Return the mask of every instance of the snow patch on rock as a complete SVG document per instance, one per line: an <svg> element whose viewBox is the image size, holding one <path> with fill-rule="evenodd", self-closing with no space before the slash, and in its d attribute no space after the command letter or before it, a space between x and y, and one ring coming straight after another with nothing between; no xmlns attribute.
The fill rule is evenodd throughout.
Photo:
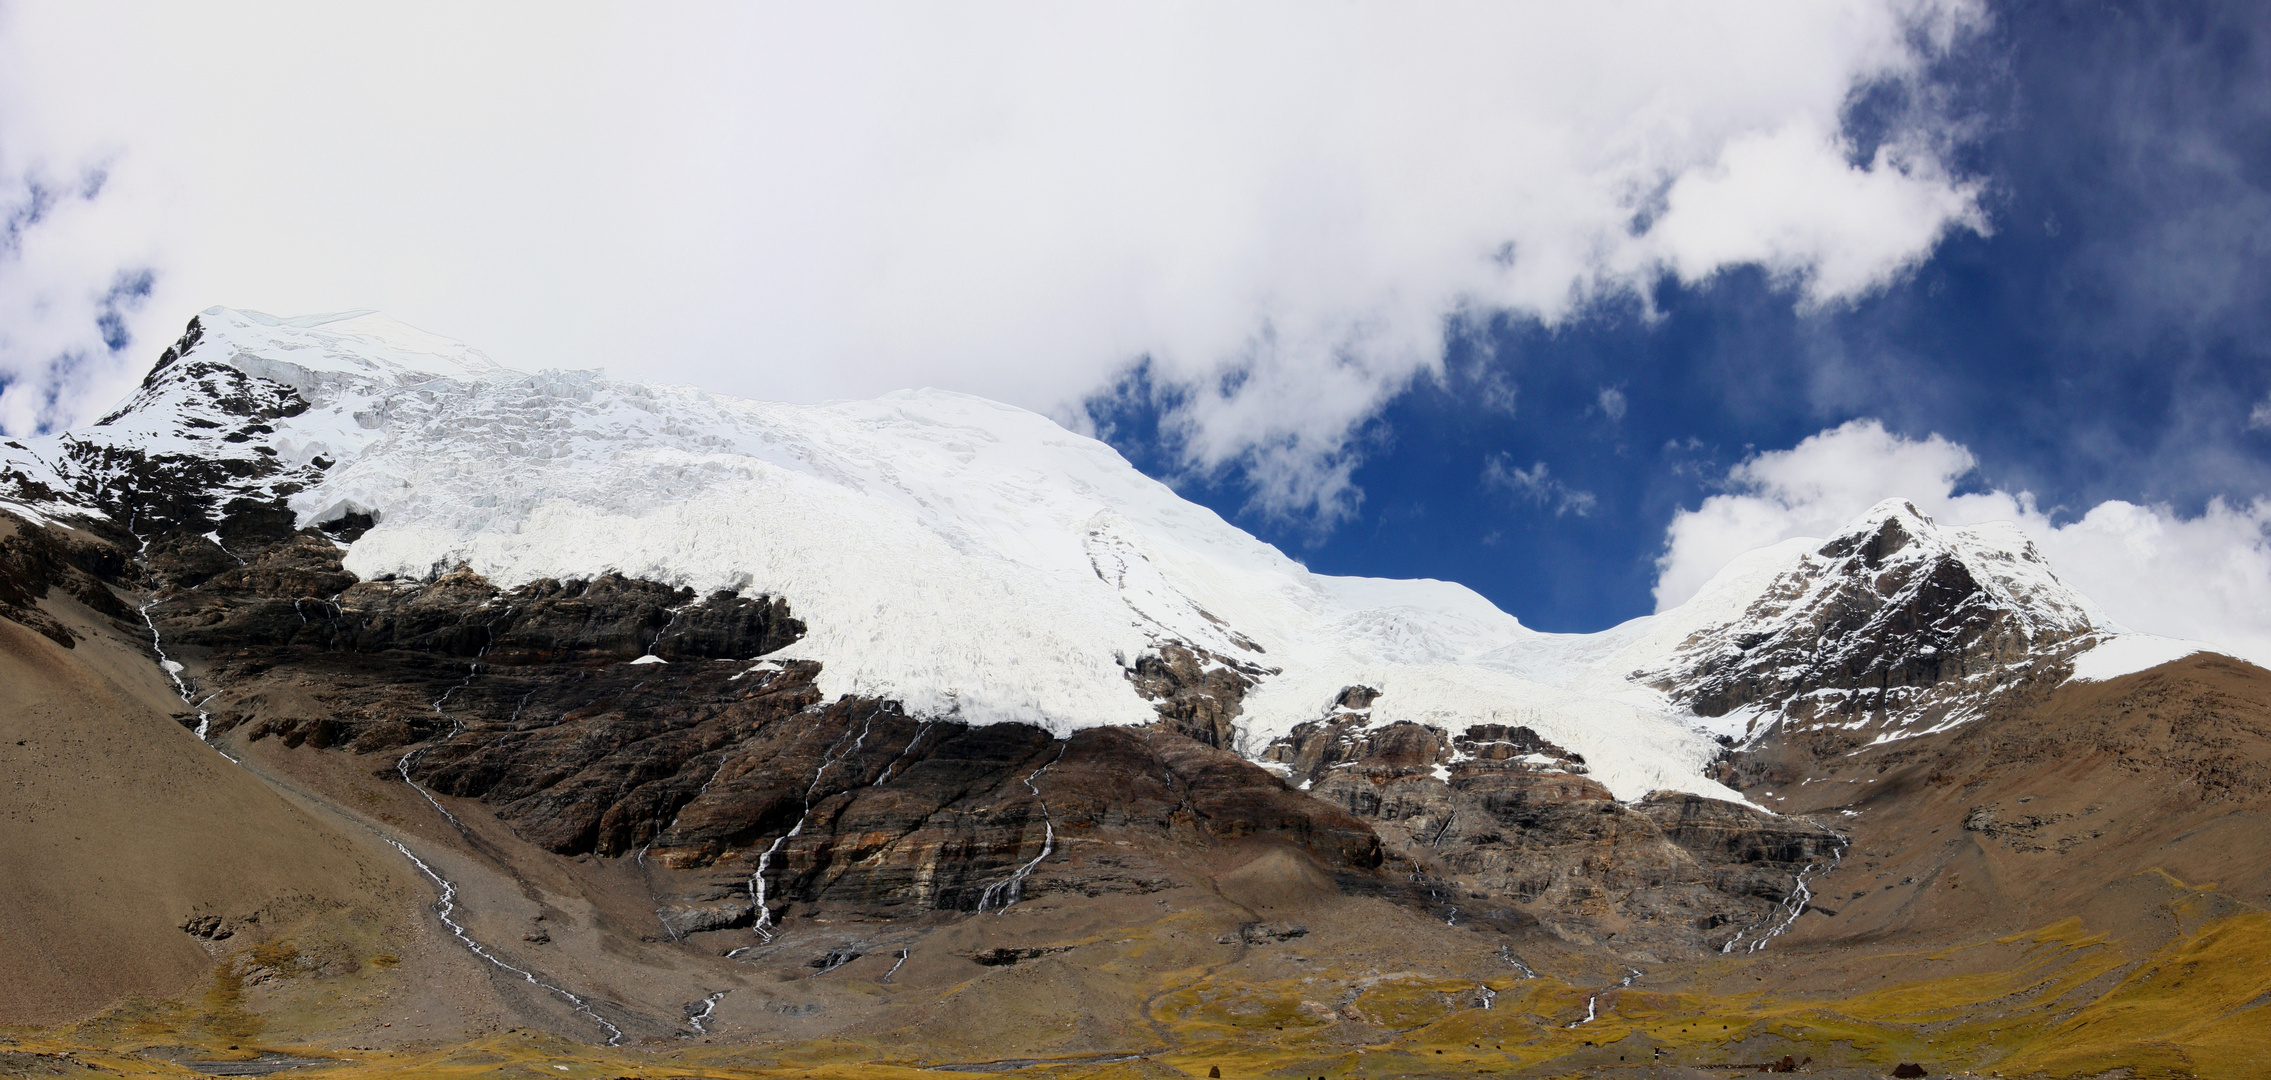
<svg viewBox="0 0 2271 1080"><path fill-rule="evenodd" d="M2073 659L2071 682L2105 681L2125 675L2147 670L2197 653L2218 651L2217 647L2203 642L2132 633L2108 638Z"/></svg>

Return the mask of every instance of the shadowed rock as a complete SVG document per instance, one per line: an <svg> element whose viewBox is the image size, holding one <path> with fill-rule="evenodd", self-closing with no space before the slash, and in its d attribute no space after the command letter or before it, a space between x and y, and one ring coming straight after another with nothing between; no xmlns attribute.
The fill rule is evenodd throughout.
<svg viewBox="0 0 2271 1080"><path fill-rule="evenodd" d="M1381 862L1380 842L1367 825L1211 743L1221 728L1165 721L1155 729L1087 728L1062 741L1040 728L909 717L892 701L822 695L815 661L756 661L800 638L804 628L777 597L708 596L617 576L500 589L463 568L426 582L358 581L340 567L341 548L311 528L163 598L152 610L171 648L202 654L215 730L393 758L422 741L412 777L438 794L483 801L522 838L560 854L634 855L691 874L658 913L674 935L746 925L755 918L748 882L763 858L768 906L815 904L880 914L977 909L986 893L1050 847L1060 853L1109 828L1202 845L1260 835L1297 843L1329 864L1361 872ZM1188 719L1232 716L1240 681L1184 652L1164 660L1162 689ZM1041 874L1024 891L1146 891L1159 885L1104 858L1085 875ZM623 663L651 654L666 663Z"/></svg>

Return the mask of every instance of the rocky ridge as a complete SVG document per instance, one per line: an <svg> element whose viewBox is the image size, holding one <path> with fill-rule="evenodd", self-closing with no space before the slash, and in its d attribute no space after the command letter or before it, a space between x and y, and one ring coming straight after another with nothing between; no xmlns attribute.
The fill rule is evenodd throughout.
<svg viewBox="0 0 2271 1080"><path fill-rule="evenodd" d="M872 914L969 909L1043 849L1044 814L1063 845L1104 824L1196 839L1270 833L1307 846L1330 864L1362 870L1378 863L1377 842L1363 826L1292 792L1263 770L1175 730L1087 729L1063 741L1037 728L910 716L890 700L822 697L813 661L773 658L804 631L779 600L693 593L629 579L535 583L506 591L460 569L429 582L355 582L331 539L309 529L193 586L166 589L148 611L170 649L198 666L185 725L203 722L216 739L235 735L363 755L439 794L484 802L522 838L563 855L636 856L664 867L706 872L686 895L662 898L670 934L745 926L757 918L754 876L763 857L770 904L809 902ZM1021 783L1045 763L1053 781L1045 798ZM162 581L176 563L160 556L150 566ZM1098 878L1072 887L1120 887Z"/></svg>
<svg viewBox="0 0 2271 1080"><path fill-rule="evenodd" d="M1390 691L1378 719L1435 722L1448 711L1488 722L1498 704L1544 690L1528 672L1469 662L1508 642L1541 639L1470 592L1442 582L1381 582L1317 577L1133 470L1117 454L1030 414L955 395L923 393L821 407L782 406L605 380L590 372L509 373L460 347L366 314L291 319L209 310L123 409L86 429L0 448L1 499L42 519L75 520L142 555L145 543L168 548L178 581L222 573L299 528L315 527L350 545L342 565L364 581L431 580L465 567L507 592L540 582L623 578L788 602L809 627L799 651L818 662L826 695L892 698L916 713L1071 729L1152 722L1169 699L1170 719L1206 743L1255 749L1315 714L1319 699L1354 681ZM1665 785L1726 797L1699 769L1711 747L1675 721L1670 703L1615 703L1567 693L1531 727L1588 757L1594 777L1627 799Z"/></svg>
<svg viewBox="0 0 2271 1080"><path fill-rule="evenodd" d="M1636 963L1660 963L1665 956L1722 948L1737 935L1770 929L1797 876L1840 853L1845 840L1825 827L1743 805L1664 791L1627 805L1585 776L1582 758L1541 739L1525 726L1475 725L1455 736L1433 727L1402 722L1372 729L1357 725L1373 691L1352 686L1337 703L1334 716L1275 744L1264 754L1298 777L1302 789L1374 825L1390 858L1416 883L1427 904L1445 919L1537 918L1563 939L1611 945Z"/></svg>
<svg viewBox="0 0 2271 1080"><path fill-rule="evenodd" d="M1202 845L1264 835L1291 841L1360 880L1389 858L1399 863L1375 889L1512 928L1543 924L1576 940L1618 940L1660 949L1703 947L1767 919L1797 873L1835 841L1823 830L1740 806L1667 794L1628 808L1583 775L1583 759L1519 726L1476 725L1454 738L1422 725L1362 726L1368 688L1345 691L1335 716L1266 751L1267 771L1212 743L1226 729L1192 719L1233 716L1243 673L1182 651L1147 666L1162 716L1152 728L1093 728L1061 740L1040 729L913 716L888 699L823 699L814 662L785 658L802 627L779 601L710 596L619 578L498 589L463 569L426 582L354 582L330 538L310 529L207 578L193 557L149 563L160 578L181 565L198 583L162 592L149 614L174 653L195 663L197 708L179 716L213 735L360 754L440 795L483 802L520 837L559 854L636 858L681 873L657 900L658 929L671 938L780 923L792 910L888 917L983 908L1024 867L1021 892L1148 890L1157 877L1111 857L1071 874L1057 864L1100 830Z"/></svg>
<svg viewBox="0 0 2271 1080"><path fill-rule="evenodd" d="M279 422L306 412L310 404L291 386L250 374L237 365L197 351L205 336L202 321L192 318L180 340L168 347L129 400L88 428L61 435L52 455L41 455L19 441L7 445L46 468L36 473L19 460L0 467L6 498L22 507L104 524L131 537L204 538L226 562L233 546L249 552L291 534L297 526L288 500L318 480L334 462L319 455L305 462L289 462L271 444ZM131 417L141 423L131 427L119 423Z"/></svg>
<svg viewBox="0 0 2271 1080"><path fill-rule="evenodd" d="M1732 738L1746 742L1775 727L1852 747L1945 729L1981 716L1996 696L2031 679L2064 679L2073 657L2104 638L2104 619L2087 600L2061 583L2036 549L2014 527L1942 527L1904 501L1890 499L1784 570L1736 618L1692 635L1661 663L1634 673L1635 679L1657 687Z"/></svg>

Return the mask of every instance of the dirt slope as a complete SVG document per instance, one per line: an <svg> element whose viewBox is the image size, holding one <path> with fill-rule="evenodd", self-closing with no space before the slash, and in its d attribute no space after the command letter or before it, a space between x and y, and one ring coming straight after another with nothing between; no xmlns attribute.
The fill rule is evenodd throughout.
<svg viewBox="0 0 2271 1080"><path fill-rule="evenodd" d="M1786 813L1804 813L1849 832L1854 844L1836 870L1817 879L1815 911L1802 919L1800 939L1848 944L2012 932L2074 915L2119 920L2136 917L2108 896L2118 883L2155 869L2257 907L2271 901L2271 672L2227 657L2200 655L2107 682L2062 684L2023 691L1995 715L1945 733L1819 760L1794 782L1788 775L1754 785L1752 796Z"/></svg>
<svg viewBox="0 0 2271 1080"><path fill-rule="evenodd" d="M110 619L56 588L36 603L48 626L66 628L70 647L11 618L0 618L0 1023L54 1023L98 1012L130 997L174 998L200 987L218 959L314 922L340 926L361 922L376 937L407 923L424 897L392 852L316 818L232 765L171 718L183 706L150 658ZM334 957L309 944L309 963L360 964L341 941ZM5 539L26 542L20 526Z"/></svg>

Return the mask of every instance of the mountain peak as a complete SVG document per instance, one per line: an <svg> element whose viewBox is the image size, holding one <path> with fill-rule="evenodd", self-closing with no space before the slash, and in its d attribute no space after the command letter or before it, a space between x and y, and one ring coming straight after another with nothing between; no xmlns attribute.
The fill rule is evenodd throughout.
<svg viewBox="0 0 2271 1080"><path fill-rule="evenodd" d="M1694 633L1661 665L1638 675L1686 702L1722 736L1751 738L1778 723L1832 724L1882 741L1943 728L1979 716L1991 697L2021 680L2051 673L2102 637L2109 623L2095 605L2061 581L2022 530L2012 523L1942 526L1904 498L1880 501L1825 542L1784 565L1737 617Z"/></svg>
<svg viewBox="0 0 2271 1080"><path fill-rule="evenodd" d="M1941 525L1908 500L1895 498L1879 502L1821 546L1816 554L1845 566L1849 572L1879 571L1889 565L1918 560L1948 560L1962 566L1994 601L2038 632L2073 633L2104 626L2110 622L2095 604L2060 580L2034 543L2014 522L1992 522L1966 526Z"/></svg>
<svg viewBox="0 0 2271 1080"><path fill-rule="evenodd" d="M1717 748L1694 724L1737 735L1770 718L1829 716L1901 729L1971 709L2002 677L2054 664L2103 622L2012 526L1942 526L1905 500L1884 501L1830 539L1758 552L1684 610L1655 616L1641 634L1539 635L1461 585L1319 576L1138 471L1110 447L1011 406L935 389L816 406L758 402L577 372L516 373L463 344L364 310L289 318L217 307L200 314L129 403L99 425L0 452L15 504L105 518L133 537L197 547L221 570L312 525L349 544L343 568L362 580L429 581L463 567L501 589L619 575L671 588L779 599L810 629L796 647L826 694L896 700L911 714L1072 730L1150 723L1177 710L1204 712L1208 739L1264 751L1358 684L1375 691L1360 727L1518 725L1586 760L1589 777L1627 800L1661 788L1732 798L1706 771Z"/></svg>
<svg viewBox="0 0 2271 1080"><path fill-rule="evenodd" d="M425 331L371 309L283 318L256 311L212 306L192 321L192 332L200 337L199 357L310 392L345 378L415 381L425 378L484 379L522 376L460 341Z"/></svg>

